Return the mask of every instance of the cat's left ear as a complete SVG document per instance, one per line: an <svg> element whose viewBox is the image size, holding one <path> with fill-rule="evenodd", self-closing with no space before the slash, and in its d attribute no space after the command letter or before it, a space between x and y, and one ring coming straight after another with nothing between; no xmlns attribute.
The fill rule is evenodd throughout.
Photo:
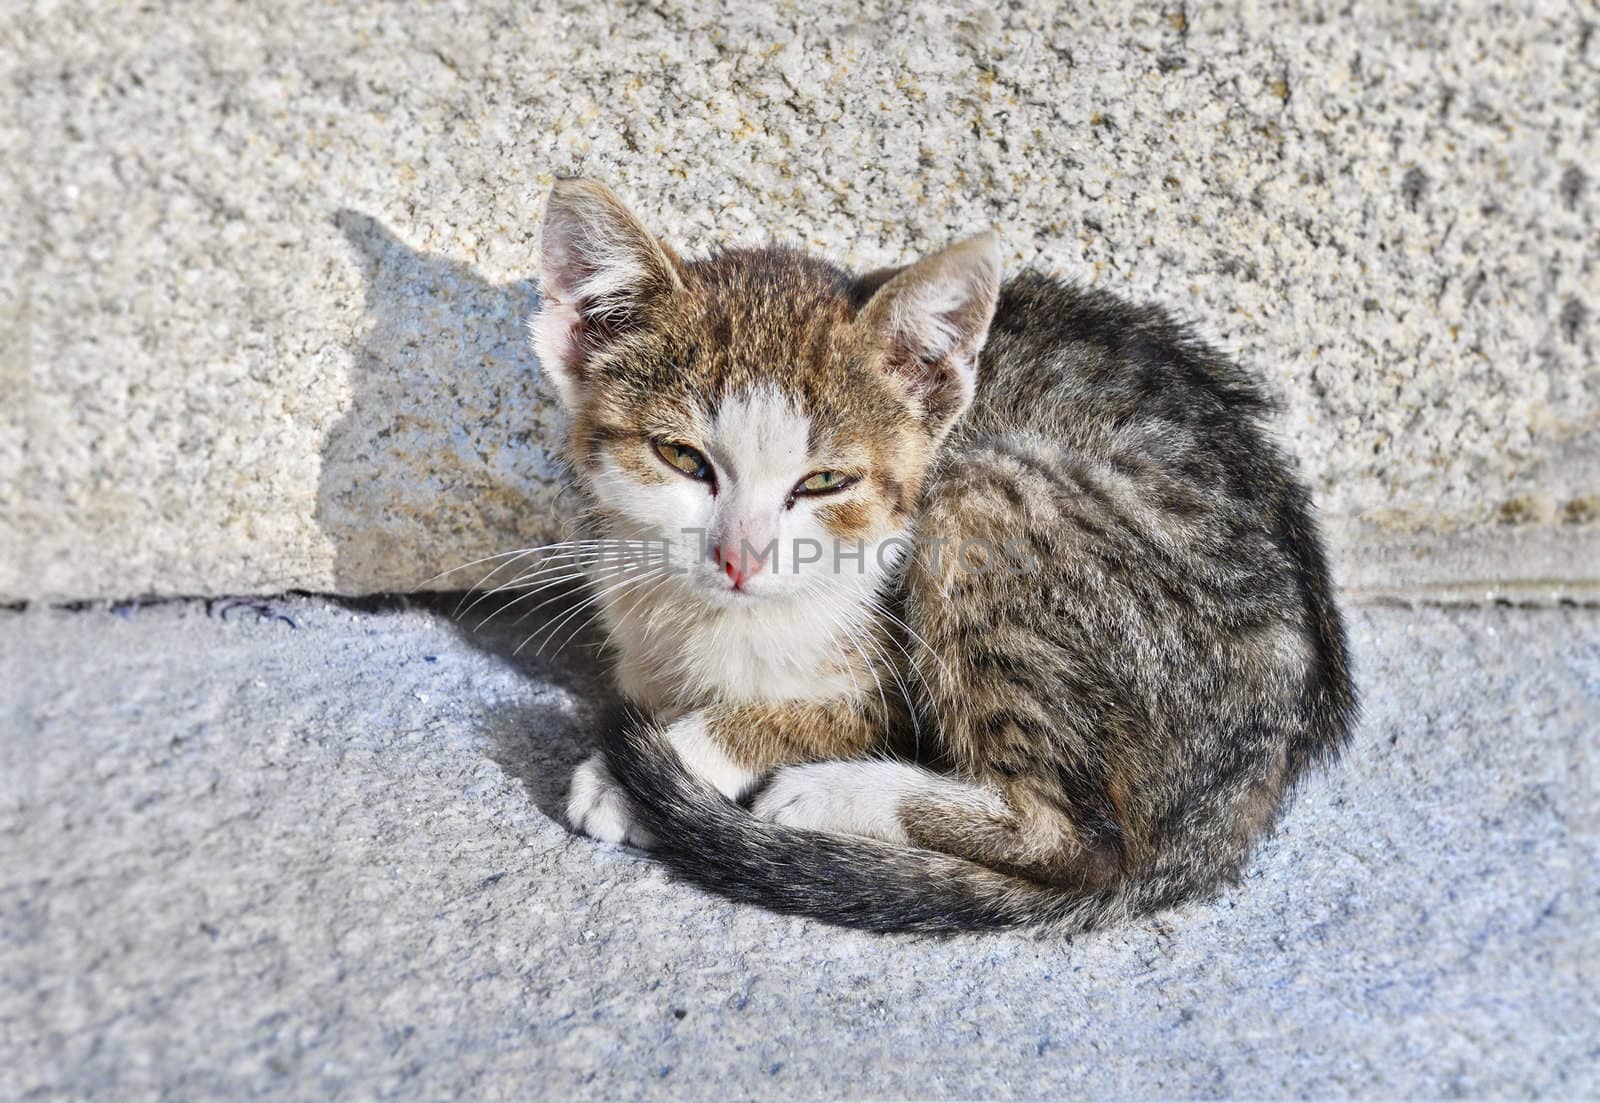
<svg viewBox="0 0 1600 1103"><path fill-rule="evenodd" d="M963 240L898 272L877 288L859 314L857 324L867 328L867 338L881 349L884 371L901 382L922 406L924 420L936 435L942 435L968 407L975 392L978 356L987 337L999 293L1000 257L998 237L992 230Z"/></svg>
<svg viewBox="0 0 1600 1103"><path fill-rule="evenodd" d="M540 285L543 301L540 313L530 320L531 335L542 365L569 409L577 405L595 359L647 324L652 310L681 286L677 258L633 214L611 190L596 181L565 178L553 186L543 220Z"/></svg>

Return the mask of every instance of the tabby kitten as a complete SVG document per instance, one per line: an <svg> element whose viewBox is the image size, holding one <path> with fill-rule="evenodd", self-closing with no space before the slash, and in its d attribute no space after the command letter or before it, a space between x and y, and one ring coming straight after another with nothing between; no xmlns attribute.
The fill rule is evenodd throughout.
<svg viewBox="0 0 1600 1103"><path fill-rule="evenodd" d="M531 323L539 358L571 416L568 457L587 502L591 538L568 552L588 573L616 651L618 685L632 705L573 779L567 813L574 827L599 839L648 845L681 877L742 901L871 929L936 931L1041 923L1076 931L1198 898L1233 880L1307 766L1330 759L1346 740L1356 711L1342 628L1306 493L1259 425L1270 405L1253 379L1158 311L1028 273L1001 284L997 238L983 233L907 267L859 276L793 249L731 249L688 261L657 239L601 184L567 179L554 187L543 223L543 311Z"/></svg>

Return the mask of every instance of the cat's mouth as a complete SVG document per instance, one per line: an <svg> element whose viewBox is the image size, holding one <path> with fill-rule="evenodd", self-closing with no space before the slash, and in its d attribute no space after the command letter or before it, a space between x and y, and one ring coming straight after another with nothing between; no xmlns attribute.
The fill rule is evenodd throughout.
<svg viewBox="0 0 1600 1103"><path fill-rule="evenodd" d="M739 607L753 605L769 599L775 595L762 591L753 590L746 584L725 583L720 585L714 584L698 587L697 592L701 598L722 607Z"/></svg>
<svg viewBox="0 0 1600 1103"><path fill-rule="evenodd" d="M800 587L793 586L791 580L771 578L764 575L743 579L736 582L720 572L713 574L708 571L690 580L687 587L696 599L712 607L723 609L753 608L794 595Z"/></svg>

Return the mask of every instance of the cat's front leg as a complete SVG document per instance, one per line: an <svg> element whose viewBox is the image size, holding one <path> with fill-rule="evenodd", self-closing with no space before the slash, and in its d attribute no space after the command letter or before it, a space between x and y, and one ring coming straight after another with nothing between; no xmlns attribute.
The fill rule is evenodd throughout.
<svg viewBox="0 0 1600 1103"><path fill-rule="evenodd" d="M624 843L650 849L655 840L638 821L631 797L610 772L603 754L597 752L580 764L574 773L569 788L566 813L568 823L576 831L604 842Z"/></svg>
<svg viewBox="0 0 1600 1103"><path fill-rule="evenodd" d="M654 840L638 821L631 797L611 773L602 754L597 753L580 765L573 778L569 792L567 818L573 829L602 841L650 847ZM737 799L759 779L763 772L733 758L713 730L713 719L706 710L695 710L668 722L660 730L690 771L732 799Z"/></svg>
<svg viewBox="0 0 1600 1103"><path fill-rule="evenodd" d="M908 763L884 760L863 761L828 761L780 768L753 803L754 815L791 827L868 837L903 845L920 844L918 825L934 816L982 826L1006 820L1007 809L999 794L973 783Z"/></svg>
<svg viewBox="0 0 1600 1103"><path fill-rule="evenodd" d="M753 815L790 827L870 837L901 844L910 842L901 820L900 804L905 786L901 771L912 769L888 762L831 761L786 767L777 771L752 804Z"/></svg>
<svg viewBox="0 0 1600 1103"><path fill-rule="evenodd" d="M738 732L728 726L721 710L697 709L673 720L663 728L663 733L689 771L731 799L738 800L764 774L764 768L754 763L750 757L736 758L728 749L736 745Z"/></svg>

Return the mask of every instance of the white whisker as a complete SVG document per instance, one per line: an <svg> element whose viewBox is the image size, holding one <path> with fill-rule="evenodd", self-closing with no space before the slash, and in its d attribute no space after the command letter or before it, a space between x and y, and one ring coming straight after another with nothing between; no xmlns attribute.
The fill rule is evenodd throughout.
<svg viewBox="0 0 1600 1103"><path fill-rule="evenodd" d="M586 606L603 596L614 595L639 583L653 580L659 582L661 578L658 573L650 573L633 579L625 580L580 606L573 613L569 613L567 619ZM593 612L578 623L551 654L552 659L558 656L573 639L598 616L604 612L604 606L596 608ZM540 646L539 653L554 637L554 629Z"/></svg>
<svg viewBox="0 0 1600 1103"><path fill-rule="evenodd" d="M602 548L550 556L541 560L539 565L532 570L478 595L463 610L461 606L470 594L464 595L452 615L458 618L466 614L483 601L496 594L528 585L554 572L565 570L587 570L610 565L610 560L625 560L627 556L612 556L611 549Z"/></svg>
<svg viewBox="0 0 1600 1103"><path fill-rule="evenodd" d="M598 591L580 603L546 628L538 629L523 641L513 653L514 655L540 634L545 634L545 639L541 644L535 655L542 654L544 647L559 629L579 612L595 603L608 594L639 580L639 575L625 578Z"/></svg>
<svg viewBox="0 0 1600 1103"><path fill-rule="evenodd" d="M511 601L494 615L515 603L540 592L559 586L564 583L580 581L593 582L597 580L608 580L627 573L630 568L625 565L611 565L603 570L598 571L592 569L580 570L541 583ZM520 614L514 624L519 626L535 613L567 595L567 590L561 588L558 592L526 610Z"/></svg>

